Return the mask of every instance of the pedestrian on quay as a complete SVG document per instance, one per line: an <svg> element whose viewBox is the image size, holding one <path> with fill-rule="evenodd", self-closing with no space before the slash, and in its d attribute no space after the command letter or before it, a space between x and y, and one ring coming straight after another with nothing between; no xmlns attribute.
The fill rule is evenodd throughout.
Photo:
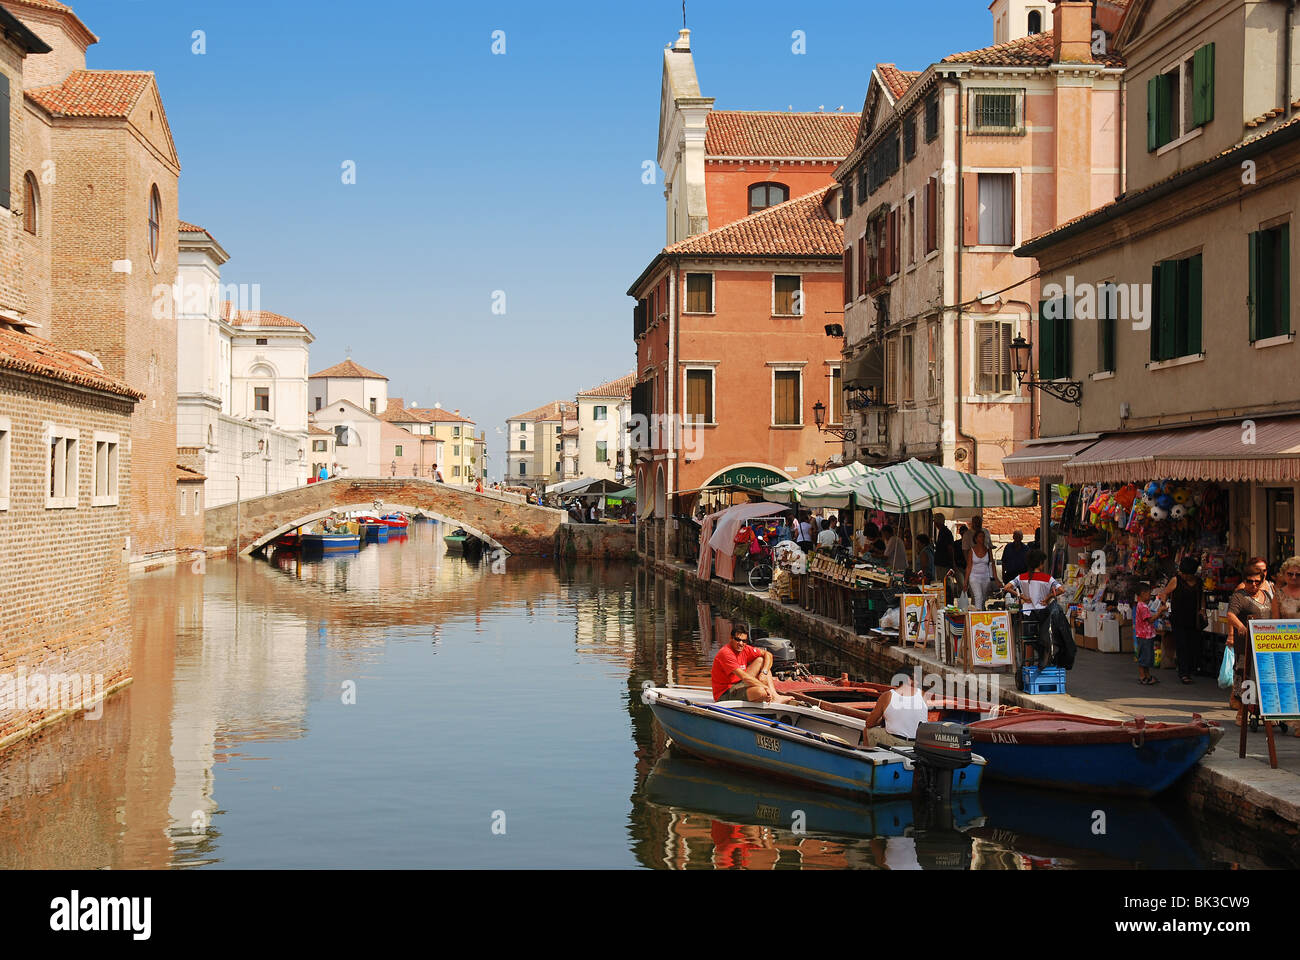
<svg viewBox="0 0 1300 960"><path fill-rule="evenodd" d="M941 513L933 513L932 518L932 540L934 547L934 562L937 570L945 572L956 567L953 548L954 540L953 535L946 522L946 516Z"/></svg>
<svg viewBox="0 0 1300 960"><path fill-rule="evenodd" d="M814 545L814 537L812 525L807 514L803 514L798 522L799 533L797 543L806 555L811 553Z"/></svg>
<svg viewBox="0 0 1300 960"><path fill-rule="evenodd" d="M833 548L837 543L839 538L836 529L837 523L836 519L833 515L827 522L827 526L818 534L816 542L817 547Z"/></svg>
<svg viewBox="0 0 1300 960"><path fill-rule="evenodd" d="M1154 664L1154 648L1156 635L1153 624L1154 616L1151 609L1152 587L1150 583L1144 581L1139 583L1135 591L1134 633L1139 673L1139 683L1143 685L1154 685L1160 681L1150 673Z"/></svg>
<svg viewBox="0 0 1300 960"><path fill-rule="evenodd" d="M933 583L936 578L936 568L934 550L930 538L927 534L917 534L917 566L924 578L924 583Z"/></svg>
<svg viewBox="0 0 1300 960"><path fill-rule="evenodd" d="M1009 583L1026 570L1026 558L1028 550L1023 542L1024 533L1020 530L1016 530L1013 534L1012 542L1007 544L1002 550L1002 578L1004 583Z"/></svg>
<svg viewBox="0 0 1300 960"><path fill-rule="evenodd" d="M1260 556L1247 561L1242 582L1230 598L1227 619L1232 631L1226 643L1234 649L1235 658L1233 694L1230 704L1237 708L1235 724L1240 727L1245 720L1245 705L1242 699L1242 690L1245 683L1254 680L1253 646L1249 634L1250 620L1268 618L1273 608L1275 591L1267 576L1267 561ZM1179 653L1179 669L1182 670L1181 647Z"/></svg>
<svg viewBox="0 0 1300 960"><path fill-rule="evenodd" d="M1169 622L1176 649L1176 660L1181 682L1185 684L1193 684L1193 675L1201 649L1202 585L1197 573L1199 564L1196 558L1188 556L1180 561L1177 574L1169 580L1158 596L1162 600L1168 600L1170 604Z"/></svg>
<svg viewBox="0 0 1300 960"><path fill-rule="evenodd" d="M973 532L967 557L966 578L969 587L974 610L983 610L986 600L990 596L993 589L999 584L991 550L989 549L986 537Z"/></svg>

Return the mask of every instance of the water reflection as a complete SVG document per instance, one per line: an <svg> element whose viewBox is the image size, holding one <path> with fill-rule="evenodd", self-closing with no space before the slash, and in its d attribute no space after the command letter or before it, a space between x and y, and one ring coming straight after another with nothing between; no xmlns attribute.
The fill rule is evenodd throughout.
<svg viewBox="0 0 1300 960"><path fill-rule="evenodd" d="M726 615L673 584L623 566L562 567L511 560L503 574L446 554L440 525L420 523L402 540L365 546L359 553L303 563L287 553L268 562L210 563L202 576L184 566L136 577L131 583L134 684L107 702L101 720L60 723L0 755L0 867L529 867L1015 869L1049 866L1205 866L1249 857L1222 827L1191 832L1159 805L1106 805L1111 820L1105 837L1088 833L1090 804L1070 798L986 788L979 800L961 800L945 821L918 816L909 802L867 806L755 780L673 755L639 695L642 681L707 684L711 658L731 627ZM806 659L831 659L833 654L801 644Z"/></svg>

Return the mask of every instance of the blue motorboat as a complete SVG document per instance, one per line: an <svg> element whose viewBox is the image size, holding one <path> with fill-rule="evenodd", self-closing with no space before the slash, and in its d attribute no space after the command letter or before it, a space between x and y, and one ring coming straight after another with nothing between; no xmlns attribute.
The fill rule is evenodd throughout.
<svg viewBox="0 0 1300 960"><path fill-rule="evenodd" d="M912 796L917 765L927 761L911 747L876 748L858 746L864 725L862 720L799 704L749 703L738 701L712 702L711 690L696 688L646 686L641 696L678 749L696 756L750 772L860 799ZM971 756L960 765L942 772L950 779L951 794L977 792L984 764L981 757Z"/></svg>

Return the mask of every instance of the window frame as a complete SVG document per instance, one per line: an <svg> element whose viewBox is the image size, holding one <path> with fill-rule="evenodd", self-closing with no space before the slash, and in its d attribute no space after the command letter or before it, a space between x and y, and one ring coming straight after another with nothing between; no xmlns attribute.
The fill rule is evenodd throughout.
<svg viewBox="0 0 1300 960"><path fill-rule="evenodd" d="M1204 355L1204 284L1203 251L1197 250L1156 262L1152 268L1152 313L1150 366ZM1172 347L1164 343L1162 328L1167 326L1173 340ZM1173 306L1167 306L1166 285L1173 294ZM1168 320L1164 315L1167 308L1169 315ZM1186 273L1186 287L1182 285ZM1182 340L1182 352L1178 352Z"/></svg>
<svg viewBox="0 0 1300 960"><path fill-rule="evenodd" d="M682 397L684 410L683 423L693 426L714 426L718 424L717 411L716 365L699 363L688 363L683 365ZM692 419L694 415L689 413L690 387L691 373L701 373L706 371L709 376L709 391L708 396L709 416L707 420L696 420Z"/></svg>
<svg viewBox="0 0 1300 960"><path fill-rule="evenodd" d="M49 456L54 455L54 467L44 473L45 509L76 509L79 505L79 489L80 431L60 424L46 423L43 431L46 468L50 467ZM61 453L51 453L51 448L56 440L61 442ZM61 473L63 482L63 496L58 495L58 473ZM62 456L62 471L58 470ZM54 490L50 490L50 483L54 483ZM51 472L56 473L54 477L49 476ZM70 485L72 494L67 493Z"/></svg>
<svg viewBox="0 0 1300 960"><path fill-rule="evenodd" d="M938 137L940 122L940 101L939 94L935 90L926 99L924 109L924 139L927 144L931 143Z"/></svg>
<svg viewBox="0 0 1300 960"><path fill-rule="evenodd" d="M772 275L771 292L771 308L773 317L794 318L804 317L803 306L802 274L774 274ZM792 294L792 307L796 306L799 308L796 312L784 313L778 311L777 294L777 280L782 279L793 279L797 281L796 287Z"/></svg>
<svg viewBox="0 0 1300 960"><path fill-rule="evenodd" d="M746 191L748 215L752 215L784 202L788 202L790 198L790 188L785 184L775 181L760 181L749 185ZM757 207L753 203L753 190L764 187L765 196L769 198L769 202ZM778 188L784 193L784 199L775 203L770 202L771 188Z"/></svg>
<svg viewBox="0 0 1300 960"><path fill-rule="evenodd" d="M1118 328L1118 287L1113 277L1097 283L1098 292L1096 310L1098 330L1097 374L1114 373L1116 366L1116 339Z"/></svg>
<svg viewBox="0 0 1300 960"><path fill-rule="evenodd" d="M1248 334L1251 345L1281 337L1291 337L1294 332L1291 319L1290 300L1291 272L1290 265L1290 220L1283 220L1261 228L1248 234ZM1273 307L1268 327L1263 327L1260 306L1267 289L1269 305ZM1275 233L1275 239L1266 238Z"/></svg>
<svg viewBox="0 0 1300 960"><path fill-rule="evenodd" d="M780 429L803 428L804 379L803 375L804 361L796 363L768 363L771 370L770 382L771 390L771 404L770 427ZM776 419L776 385L778 381L778 374L791 374L796 374L798 385L798 392L796 400L796 422L790 423L778 423Z"/></svg>
<svg viewBox="0 0 1300 960"><path fill-rule="evenodd" d="M1016 334L1016 322L1012 319L994 317L977 320L974 329L974 359L975 363L973 395L981 397L1002 397L1017 394L1009 349ZM981 368L981 341L986 328L993 328L994 370L988 375L991 379L988 385L991 389L984 389L983 379L986 375ZM1003 350L998 350L998 344L1004 337Z"/></svg>
<svg viewBox="0 0 1300 960"><path fill-rule="evenodd" d="M152 184L149 197L148 234L150 257L154 264L158 264L161 251L161 237L162 207L160 194L157 184Z"/></svg>
<svg viewBox="0 0 1300 960"><path fill-rule="evenodd" d="M93 446L91 497L91 507L116 506L120 504L120 437L118 433L94 430L92 440ZM100 445L105 446L103 470L107 479L106 491L102 495L99 491L101 474Z"/></svg>
<svg viewBox="0 0 1300 960"><path fill-rule="evenodd" d="M28 170L24 176L23 230L31 236L40 236L40 204L39 187L33 172Z"/></svg>
<svg viewBox="0 0 1300 960"><path fill-rule="evenodd" d="M592 416L593 422L606 422L608 419L608 405L593 405L592 410Z"/></svg>
<svg viewBox="0 0 1300 960"><path fill-rule="evenodd" d="M838 362L828 363L828 397L827 422L831 425L843 425L845 408L843 393L843 364Z"/></svg>
<svg viewBox="0 0 1300 960"><path fill-rule="evenodd" d="M253 411L271 413L271 391L269 386L253 386ZM266 407L259 406L259 400L265 399Z"/></svg>
<svg viewBox="0 0 1300 960"><path fill-rule="evenodd" d="M1020 243L1020 224L1019 220L1020 202L1020 174L1014 170L971 170L976 179L976 204L978 217L976 242L969 249L984 250L1003 250L1012 249ZM1008 194L1010 208L1007 218L1010 234L1009 242L1005 243L990 241L986 242L984 236L984 227L985 223L984 208L980 193L980 186L986 178L998 177L1010 183Z"/></svg>
<svg viewBox="0 0 1300 960"><path fill-rule="evenodd" d="M912 404L915 400L915 360L914 337L910 329L903 332L900 338L899 358L900 382L900 399L903 403Z"/></svg>
<svg viewBox="0 0 1300 960"><path fill-rule="evenodd" d="M10 487L12 452L12 425L9 417L0 417L0 511L8 511L10 503Z"/></svg>
<svg viewBox="0 0 1300 960"><path fill-rule="evenodd" d="M608 441L600 440L595 442L595 462L600 463L609 463L608 452Z"/></svg>
<svg viewBox="0 0 1300 960"><path fill-rule="evenodd" d="M968 87L967 91L968 95L968 133L972 136L997 136L1022 137L1027 134L1025 122L1025 107L1026 89L1010 87ZM981 98L1008 97L1012 99L1012 122L1008 125L981 124L980 107Z"/></svg>
<svg viewBox="0 0 1300 960"><path fill-rule="evenodd" d="M709 316L715 314L716 302L715 298L716 290L716 280L713 272L692 271L683 273L683 288L682 311L683 315L702 316ZM708 304L706 310L698 311L689 309L690 299L690 281L692 277L709 277Z"/></svg>

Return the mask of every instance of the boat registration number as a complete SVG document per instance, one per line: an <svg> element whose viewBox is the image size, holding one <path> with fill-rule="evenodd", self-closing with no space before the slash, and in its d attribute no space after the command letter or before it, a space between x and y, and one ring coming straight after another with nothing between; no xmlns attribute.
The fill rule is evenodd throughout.
<svg viewBox="0 0 1300 960"><path fill-rule="evenodd" d="M756 734L756 742L758 747L775 753L779 753L781 748L780 740L777 738L760 734Z"/></svg>
<svg viewBox="0 0 1300 960"><path fill-rule="evenodd" d="M780 812L779 808L768 804L760 803L756 804L755 818L771 823L777 823L780 819Z"/></svg>

